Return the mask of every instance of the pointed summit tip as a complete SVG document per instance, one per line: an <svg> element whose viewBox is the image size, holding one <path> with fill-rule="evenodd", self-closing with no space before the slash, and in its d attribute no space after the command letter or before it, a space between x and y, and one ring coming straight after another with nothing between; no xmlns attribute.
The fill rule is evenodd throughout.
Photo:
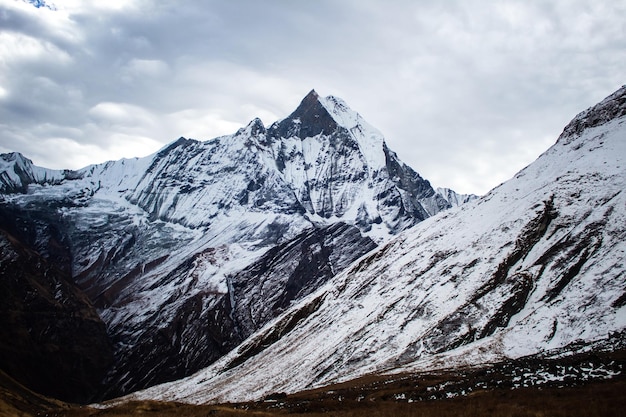
<svg viewBox="0 0 626 417"><path fill-rule="evenodd" d="M318 101L320 101L320 97L318 93L313 89L301 100L301 105L304 103L314 103Z"/></svg>
<svg viewBox="0 0 626 417"><path fill-rule="evenodd" d="M238 133L243 132L247 132L252 135L255 136L265 133L266 131L265 127L261 119L257 117L252 120L246 127L239 130Z"/></svg>
<svg viewBox="0 0 626 417"><path fill-rule="evenodd" d="M311 98L315 98L315 99L319 98L319 96L315 89L312 89L305 97L305 99L310 97Z"/></svg>
<svg viewBox="0 0 626 417"><path fill-rule="evenodd" d="M309 137L313 137L321 133L330 134L336 130L338 125L326 108L323 104L323 100L313 88L302 100L294 112L274 126L277 136L284 137L298 136L303 139Z"/></svg>

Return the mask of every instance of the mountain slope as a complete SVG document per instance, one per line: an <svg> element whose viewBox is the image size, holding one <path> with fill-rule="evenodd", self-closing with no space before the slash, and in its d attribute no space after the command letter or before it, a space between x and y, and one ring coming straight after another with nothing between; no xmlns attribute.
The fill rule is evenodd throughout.
<svg viewBox="0 0 626 417"><path fill-rule="evenodd" d="M113 161L73 171L48 170L33 166L31 161L17 154L3 155L0 176L0 206L6 215L0 219L0 227L13 230L21 241L51 264L65 271L98 309L114 348L115 362L106 375L104 397L110 397L169 380L180 378L212 363L297 300L313 292L352 261L399 232L450 206L419 174L401 162L385 143L382 135L337 97L321 98L312 90L291 115L267 128L257 118L236 133L204 142L181 138L148 157Z"/></svg>
<svg viewBox="0 0 626 417"><path fill-rule="evenodd" d="M246 342L210 367L189 378L137 393L133 398L153 398L191 402L256 400L272 392L293 392L351 379L371 372L414 371L479 364L571 347L606 338L608 344L626 328L626 194L626 86L600 103L574 118L551 148L513 178L474 203L431 218L401 234L386 245L365 256L249 338Z"/></svg>

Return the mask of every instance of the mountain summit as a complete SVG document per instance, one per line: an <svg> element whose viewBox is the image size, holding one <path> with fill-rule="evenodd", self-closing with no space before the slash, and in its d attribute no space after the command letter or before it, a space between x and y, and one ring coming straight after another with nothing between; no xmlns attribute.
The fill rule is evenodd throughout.
<svg viewBox="0 0 626 417"><path fill-rule="evenodd" d="M74 171L54 171L33 166L31 161L17 154L3 155L0 161L0 227L8 239L38 252L47 261L71 273L71 280L90 298L105 324L116 358L103 384L93 395L109 397L185 376L218 359L302 297L314 291L349 264L394 235L451 206L424 178L406 165L388 148L382 135L337 97L322 98L312 90L292 114L266 128L258 118L233 134L205 141L180 138L149 157L106 162Z"/></svg>
<svg viewBox="0 0 626 417"><path fill-rule="evenodd" d="M329 134L333 133L339 126L338 121L334 119L322 102L325 100L319 96L315 90L311 90L304 98L294 112L290 114L287 118L274 124L275 135L279 137L292 137L294 136L302 138L313 137L324 133Z"/></svg>

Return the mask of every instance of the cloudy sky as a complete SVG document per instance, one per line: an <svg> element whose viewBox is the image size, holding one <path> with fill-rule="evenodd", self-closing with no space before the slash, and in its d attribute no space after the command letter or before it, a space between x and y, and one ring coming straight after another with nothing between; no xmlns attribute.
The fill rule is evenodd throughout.
<svg viewBox="0 0 626 417"><path fill-rule="evenodd" d="M146 156L180 136L205 140L233 132L257 116L267 125L288 115L313 87L321 95L338 95L385 135L388 145L407 163L437 186L451 187L460 192L484 193L527 165L556 140L568 120L626 83L626 2L611 0L492 1L481 0L411 1L324 0L310 1L284 0L89 1L81 0L0 0L0 152L20 151L37 164L52 168L76 168L121 157Z"/></svg>

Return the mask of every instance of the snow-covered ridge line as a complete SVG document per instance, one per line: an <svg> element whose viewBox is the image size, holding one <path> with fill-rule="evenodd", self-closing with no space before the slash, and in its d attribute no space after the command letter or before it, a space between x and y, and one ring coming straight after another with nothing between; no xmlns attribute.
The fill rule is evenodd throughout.
<svg viewBox="0 0 626 417"><path fill-rule="evenodd" d="M581 134L585 129L600 126L612 120L620 118L626 115L626 97L623 90L626 89L626 84L619 89L594 106L578 114L564 129L558 140L563 141L567 143L569 138L573 138L577 135Z"/></svg>
<svg viewBox="0 0 626 417"><path fill-rule="evenodd" d="M381 152L384 142L384 137L380 131L376 129L368 123L356 112L350 109L343 99L333 96L328 96L325 98L317 98L320 102L339 124L347 129L356 139L369 165L373 169L382 169L385 165L384 153Z"/></svg>
<svg viewBox="0 0 626 417"><path fill-rule="evenodd" d="M6 164L0 178L9 177L12 191L26 192L29 184L57 183L78 180L73 187L121 196L149 213L151 217L191 227L207 226L217 214L226 212L243 203L250 209L257 207L274 210L304 211L317 222L345 221L355 224L378 241L450 206L446 199L435 193L429 183L400 161L395 153L388 149L381 133L366 122L342 100L336 97L321 98L312 90L290 117L275 123L267 130L257 118L235 133L203 142L181 138L164 147L154 154L143 158L125 159L89 166L77 171L56 171L35 167L28 159L23 169L18 163ZM218 179L225 169L233 173L226 182ZM25 170L34 174L16 175ZM401 203L399 208L385 207Z"/></svg>

